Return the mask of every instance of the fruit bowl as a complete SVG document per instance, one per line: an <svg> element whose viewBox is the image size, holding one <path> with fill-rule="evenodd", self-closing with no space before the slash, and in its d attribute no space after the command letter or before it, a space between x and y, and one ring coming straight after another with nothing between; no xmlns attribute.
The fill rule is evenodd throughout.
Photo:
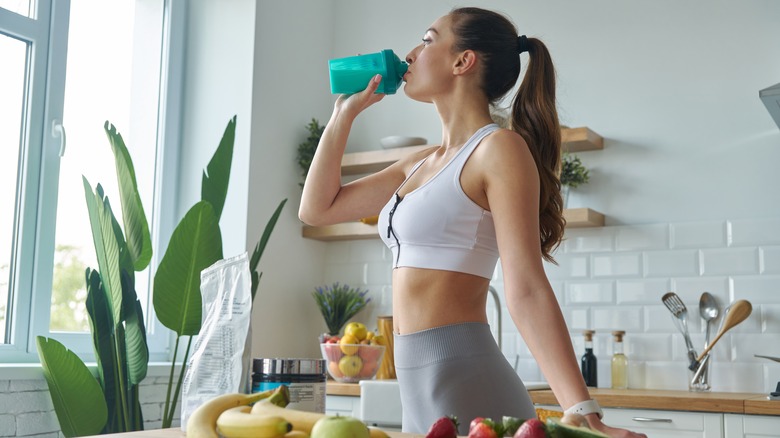
<svg viewBox="0 0 780 438"><path fill-rule="evenodd" d="M362 380L370 380L374 378L379 369L385 350L385 346L381 345L355 344L327 343L320 344L323 357L326 361L328 373L334 380L344 383L356 383Z"/></svg>

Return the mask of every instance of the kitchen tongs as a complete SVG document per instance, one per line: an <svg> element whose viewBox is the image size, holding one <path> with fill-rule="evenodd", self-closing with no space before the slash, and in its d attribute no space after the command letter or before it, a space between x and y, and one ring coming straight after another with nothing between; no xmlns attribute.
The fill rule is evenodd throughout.
<svg viewBox="0 0 780 438"><path fill-rule="evenodd" d="M695 371L698 365L697 355L691 341L687 325L687 309L684 303L676 293L672 292L669 292L662 296L662 303L667 307L674 317L673 320L675 324L683 336L687 347L689 360L689 369L694 370Z"/></svg>

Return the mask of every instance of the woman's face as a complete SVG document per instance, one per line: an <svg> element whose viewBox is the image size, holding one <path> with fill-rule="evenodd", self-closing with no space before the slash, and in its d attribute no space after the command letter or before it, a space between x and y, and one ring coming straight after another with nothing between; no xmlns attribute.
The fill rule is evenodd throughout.
<svg viewBox="0 0 780 438"><path fill-rule="evenodd" d="M406 82L404 89L405 94L415 100L426 102L432 102L435 96L448 91L452 83L452 67L456 57L452 50L455 37L451 30L451 17L443 16L434 22L428 30L424 33L422 43L416 47L406 56L406 60L409 64L409 68L404 78Z"/></svg>

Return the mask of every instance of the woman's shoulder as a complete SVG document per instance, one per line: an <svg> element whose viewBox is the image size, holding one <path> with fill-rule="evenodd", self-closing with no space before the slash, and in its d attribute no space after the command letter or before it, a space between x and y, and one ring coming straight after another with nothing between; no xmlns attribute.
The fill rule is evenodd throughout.
<svg viewBox="0 0 780 438"><path fill-rule="evenodd" d="M510 160L521 159L529 154L528 146L526 142L520 134L510 129L499 128L485 138L480 146L476 151L477 155L482 159L491 160Z"/></svg>

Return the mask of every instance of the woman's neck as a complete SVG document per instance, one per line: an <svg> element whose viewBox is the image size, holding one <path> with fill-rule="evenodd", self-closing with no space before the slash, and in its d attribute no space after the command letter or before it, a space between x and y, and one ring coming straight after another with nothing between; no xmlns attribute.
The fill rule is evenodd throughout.
<svg viewBox="0 0 780 438"><path fill-rule="evenodd" d="M459 147L463 144L479 129L492 122L488 103L486 99L473 93L456 93L446 98L434 101L442 126L442 147L446 148L453 147Z"/></svg>

